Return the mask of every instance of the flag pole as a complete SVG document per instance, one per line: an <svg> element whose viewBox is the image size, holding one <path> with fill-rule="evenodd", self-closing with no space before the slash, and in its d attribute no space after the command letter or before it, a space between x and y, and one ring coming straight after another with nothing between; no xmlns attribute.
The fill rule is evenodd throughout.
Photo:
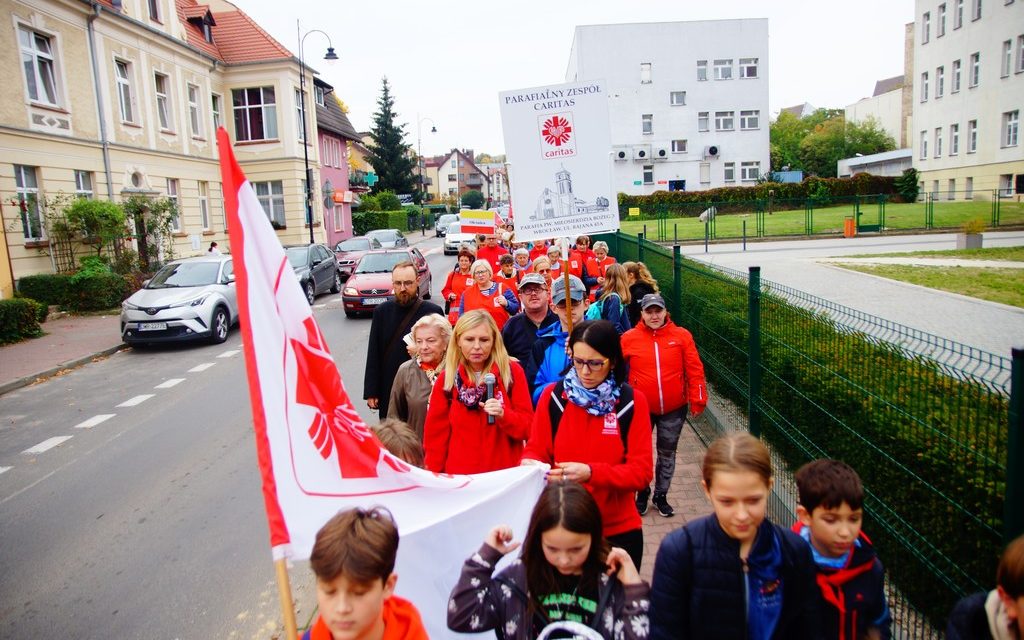
<svg viewBox="0 0 1024 640"><path fill-rule="evenodd" d="M572 298L570 292L570 283L569 262L568 258L570 254L569 243L569 238L566 238L566 242L563 251L563 266L562 266L566 296L565 303L568 311L567 318L567 323L568 333L571 335L573 328ZM568 338L565 346L568 351Z"/></svg>
<svg viewBox="0 0 1024 640"><path fill-rule="evenodd" d="M276 576L279 596L284 625L285 635L286 640L298 640L298 633L293 601L290 586L289 576L286 564L287 560L284 558L280 558L275 561Z"/></svg>

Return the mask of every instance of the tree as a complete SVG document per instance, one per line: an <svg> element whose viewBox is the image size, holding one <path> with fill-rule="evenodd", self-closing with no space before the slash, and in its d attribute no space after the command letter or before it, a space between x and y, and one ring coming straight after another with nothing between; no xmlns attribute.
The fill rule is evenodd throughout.
<svg viewBox="0 0 1024 640"><path fill-rule="evenodd" d="M861 123L853 122L847 123L843 115L822 120L800 141L798 153L800 166L810 174L822 177L837 177L837 164L840 159L852 157L858 154L867 155L896 149L895 140L881 128L874 119L870 118Z"/></svg>
<svg viewBox="0 0 1024 640"><path fill-rule="evenodd" d="M92 246L98 256L102 255L104 248L127 235L125 210L118 203L101 200L78 198L66 209L65 214L68 223L78 232L79 236Z"/></svg>
<svg viewBox="0 0 1024 640"><path fill-rule="evenodd" d="M783 166L788 166L793 169L800 169L809 170L802 163L800 152L800 143L818 126L835 119L843 117L844 113L842 109L819 109L804 118L800 118L789 112L782 112L770 127L770 152L771 170L776 171L781 170Z"/></svg>
<svg viewBox="0 0 1024 640"><path fill-rule="evenodd" d="M382 80L382 88L377 111L373 116L374 124L371 133L372 143L369 147L370 154L368 160L379 179L372 188L375 193L387 190L397 193L412 193L416 188L416 180L414 174L415 160L409 152L411 147L404 142L406 124L399 125L395 123L394 99L391 95L388 81L385 76Z"/></svg>
<svg viewBox="0 0 1024 640"><path fill-rule="evenodd" d="M900 177L895 180L895 187L897 192L905 202L915 202L919 194L919 175L916 169L911 167L905 170Z"/></svg>
<svg viewBox="0 0 1024 640"><path fill-rule="evenodd" d="M462 205L467 208L472 209L481 209L485 201L484 195L478 190L470 190L462 194Z"/></svg>

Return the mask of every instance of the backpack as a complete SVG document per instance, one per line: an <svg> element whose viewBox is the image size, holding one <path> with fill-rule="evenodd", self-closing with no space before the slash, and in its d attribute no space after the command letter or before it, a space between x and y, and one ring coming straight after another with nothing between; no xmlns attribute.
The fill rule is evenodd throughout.
<svg viewBox="0 0 1024 640"><path fill-rule="evenodd" d="M619 430L624 449L628 449L628 435L634 411L634 392L631 386L624 383L621 388L620 396L616 405ZM552 447L564 410L562 402L562 395L564 391L564 381L560 380L555 385L548 404L548 411L551 427Z"/></svg>
<svg viewBox="0 0 1024 640"><path fill-rule="evenodd" d="M608 303L612 301L610 297L590 305L587 309L584 318L586 320L593 320L606 319L605 308ZM620 311L619 322L619 326L620 334L632 328L629 322L627 309L626 305L622 303L621 298L615 295L619 302Z"/></svg>

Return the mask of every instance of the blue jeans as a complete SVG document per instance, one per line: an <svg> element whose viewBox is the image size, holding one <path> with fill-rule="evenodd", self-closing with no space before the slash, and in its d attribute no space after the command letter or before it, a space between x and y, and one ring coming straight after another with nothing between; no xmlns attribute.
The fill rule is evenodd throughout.
<svg viewBox="0 0 1024 640"><path fill-rule="evenodd" d="M684 405L680 408L662 415L651 415L652 428L655 432L656 438L657 459L655 473L655 493L665 494L669 489L674 472L676 461L676 452L683 425L688 411L688 405Z"/></svg>

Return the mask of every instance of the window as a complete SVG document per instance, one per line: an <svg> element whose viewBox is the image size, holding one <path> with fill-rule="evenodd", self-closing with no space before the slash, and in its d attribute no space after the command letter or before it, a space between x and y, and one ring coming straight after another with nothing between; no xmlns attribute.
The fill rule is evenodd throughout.
<svg viewBox="0 0 1024 640"><path fill-rule="evenodd" d="M653 134L653 114L642 114L642 134L646 135Z"/></svg>
<svg viewBox="0 0 1024 640"><path fill-rule="evenodd" d="M686 104L686 91L671 91L670 94L670 104L673 106L681 106Z"/></svg>
<svg viewBox="0 0 1024 640"><path fill-rule="evenodd" d="M671 147L672 153L687 153L687 139L676 139L672 141L672 145Z"/></svg>
<svg viewBox="0 0 1024 640"><path fill-rule="evenodd" d="M208 182L202 181L198 181L198 198L201 221L203 230L208 230L211 228L209 210L209 193Z"/></svg>
<svg viewBox="0 0 1024 640"><path fill-rule="evenodd" d="M314 89L315 100L317 105L321 106L325 106L325 92L324 87L320 86L315 86Z"/></svg>
<svg viewBox="0 0 1024 640"><path fill-rule="evenodd" d="M980 52L976 52L970 56L969 79L969 87L976 87L980 80Z"/></svg>
<svg viewBox="0 0 1024 640"><path fill-rule="evenodd" d="M1017 38L1017 51L1015 71L1017 73L1024 72L1024 35L1019 35Z"/></svg>
<svg viewBox="0 0 1024 640"><path fill-rule="evenodd" d="M181 214L178 195L179 191L178 184L178 179L170 178L166 178L166 187L167 199L173 203L174 207L174 216L171 221L171 230L179 233L182 229L181 218Z"/></svg>
<svg viewBox="0 0 1024 640"><path fill-rule="evenodd" d="M92 199L94 195L93 186L92 173L87 171L79 170L74 170L75 186L75 196L81 198Z"/></svg>
<svg viewBox="0 0 1024 640"><path fill-rule="evenodd" d="M17 205L21 212L21 219L23 230L23 236L26 241L40 241L45 237L40 212L38 186L35 167L19 165L14 165L16 184L16 193Z"/></svg>
<svg viewBox="0 0 1024 640"><path fill-rule="evenodd" d="M745 110L740 112L740 128L743 130L751 130L759 128L759 110Z"/></svg>
<svg viewBox="0 0 1024 640"><path fill-rule="evenodd" d="M758 68L759 58L739 58L739 74L740 78L758 78Z"/></svg>
<svg viewBox="0 0 1024 640"><path fill-rule="evenodd" d="M168 76L160 73L155 73L154 78L159 126L163 130L168 131L172 130L172 123L171 108L169 98L170 85Z"/></svg>
<svg viewBox="0 0 1024 640"><path fill-rule="evenodd" d="M654 169L653 165L643 165L643 184L648 185L654 184Z"/></svg>
<svg viewBox="0 0 1024 640"><path fill-rule="evenodd" d="M715 112L716 130L719 131L729 131L734 130L734 111L720 111Z"/></svg>
<svg viewBox="0 0 1024 640"><path fill-rule="evenodd" d="M735 182L736 178L735 173L735 162L725 162L724 165L724 182Z"/></svg>
<svg viewBox="0 0 1024 640"><path fill-rule="evenodd" d="M732 79L732 59L716 59L714 62L714 76L715 80L728 80Z"/></svg>
<svg viewBox="0 0 1024 640"><path fill-rule="evenodd" d="M211 99L211 105L214 127L216 129L223 126L222 113L222 96L216 94L212 94Z"/></svg>
<svg viewBox="0 0 1024 640"><path fill-rule="evenodd" d="M119 60L115 60L115 67L120 114L122 122L135 123L134 110L134 100L130 77L130 67L129 63Z"/></svg>
<svg viewBox="0 0 1024 640"><path fill-rule="evenodd" d="M1002 47L1001 68L1001 77L1008 77L1011 71L1013 58L1012 51L1012 40L1003 41Z"/></svg>
<svg viewBox="0 0 1024 640"><path fill-rule="evenodd" d="M274 87L270 86L232 90L234 117L237 141L267 140L276 139L278 135L276 119L276 100Z"/></svg>
<svg viewBox="0 0 1024 640"><path fill-rule="evenodd" d="M933 180L932 185L932 191L931 191L933 198L937 198L939 193L939 181L937 180Z"/></svg>
<svg viewBox="0 0 1024 640"><path fill-rule="evenodd" d="M941 66L936 68L935 89L935 97L940 98L944 95L944 68L945 67Z"/></svg>
<svg viewBox="0 0 1024 640"><path fill-rule="evenodd" d="M946 4L942 2L938 7L936 29L936 37L941 37L945 34L946 28Z"/></svg>
<svg viewBox="0 0 1024 640"><path fill-rule="evenodd" d="M641 84L650 84L652 80L651 79L651 63L641 63L640 68L640 80Z"/></svg>
<svg viewBox="0 0 1024 640"><path fill-rule="evenodd" d="M967 135L967 153L974 153L977 149L977 120L968 120Z"/></svg>
<svg viewBox="0 0 1024 640"><path fill-rule="evenodd" d="M708 80L708 60L697 60L697 81L704 81Z"/></svg>
<svg viewBox="0 0 1024 640"><path fill-rule="evenodd" d="M286 222L284 204L283 181L269 181L252 183L257 195L257 198L262 206L267 217L276 228L285 228Z"/></svg>
<svg viewBox="0 0 1024 640"><path fill-rule="evenodd" d="M947 200L955 200L956 183L956 179L948 179Z"/></svg>
<svg viewBox="0 0 1024 640"><path fill-rule="evenodd" d="M953 156L958 155L959 149L959 124L951 124L949 129L950 141L950 155Z"/></svg>
<svg viewBox="0 0 1024 640"><path fill-rule="evenodd" d="M930 12L925 12L922 16L922 44L928 44L930 37Z"/></svg>
<svg viewBox="0 0 1024 640"><path fill-rule="evenodd" d="M954 60L952 66L951 93L957 93L960 91L961 77L961 60Z"/></svg>
<svg viewBox="0 0 1024 640"><path fill-rule="evenodd" d="M458 180L458 178L457 174L448 174L448 180L449 182Z"/></svg>
<svg viewBox="0 0 1024 640"><path fill-rule="evenodd" d="M57 106L58 100L55 72L55 67L50 38L26 27L19 27L18 32L27 93L30 101Z"/></svg>
<svg viewBox="0 0 1024 640"><path fill-rule="evenodd" d="M964 4L964 0L956 0L954 12L953 17L953 28L957 29L961 28L963 21Z"/></svg>
<svg viewBox="0 0 1024 640"><path fill-rule="evenodd" d="M1000 196L1005 197L1009 197L1013 195L1013 174L1000 174L999 184Z"/></svg>
<svg viewBox="0 0 1024 640"><path fill-rule="evenodd" d="M942 135L943 127L937 127L934 131L934 157L939 158L942 154L942 144L943 142Z"/></svg>
<svg viewBox="0 0 1024 640"><path fill-rule="evenodd" d="M928 99L929 89L929 73L924 71L921 75L921 86L920 101L925 103Z"/></svg>
<svg viewBox="0 0 1024 640"><path fill-rule="evenodd" d="M698 130L704 132L709 131L709 112L698 112Z"/></svg>
<svg viewBox="0 0 1024 640"><path fill-rule="evenodd" d="M973 177L967 177L965 180L965 199L973 199Z"/></svg>
<svg viewBox="0 0 1024 640"><path fill-rule="evenodd" d="M927 136L927 131L920 131L920 159L923 160L927 159L927 147L928 143Z"/></svg>
<svg viewBox="0 0 1024 640"><path fill-rule="evenodd" d="M334 230L337 232L342 232L345 230L344 227L343 206L339 205L333 205L333 214Z"/></svg>
<svg viewBox="0 0 1024 640"><path fill-rule="evenodd" d="M741 162L741 173L740 177L741 181L756 181L760 175L760 161L755 161L753 162Z"/></svg>
<svg viewBox="0 0 1024 640"><path fill-rule="evenodd" d="M296 126L297 128L297 139L302 143L305 139L305 126L303 98L303 94L299 89L295 89Z"/></svg>
<svg viewBox="0 0 1024 640"><path fill-rule="evenodd" d="M160 22L159 0L147 0L149 14L149 18L154 21Z"/></svg>
<svg viewBox="0 0 1024 640"><path fill-rule="evenodd" d="M1018 142L1019 124L1019 110L1013 110L1002 114L1002 135L1001 139L1003 147L1010 147L1017 146Z"/></svg>
<svg viewBox="0 0 1024 640"><path fill-rule="evenodd" d="M202 121L199 103L199 86L189 84L187 87L189 108L189 114L191 135L197 138L202 137L203 133L202 126Z"/></svg>
<svg viewBox="0 0 1024 640"><path fill-rule="evenodd" d="M982 0L972 0L972 20L976 21L982 18Z"/></svg>

